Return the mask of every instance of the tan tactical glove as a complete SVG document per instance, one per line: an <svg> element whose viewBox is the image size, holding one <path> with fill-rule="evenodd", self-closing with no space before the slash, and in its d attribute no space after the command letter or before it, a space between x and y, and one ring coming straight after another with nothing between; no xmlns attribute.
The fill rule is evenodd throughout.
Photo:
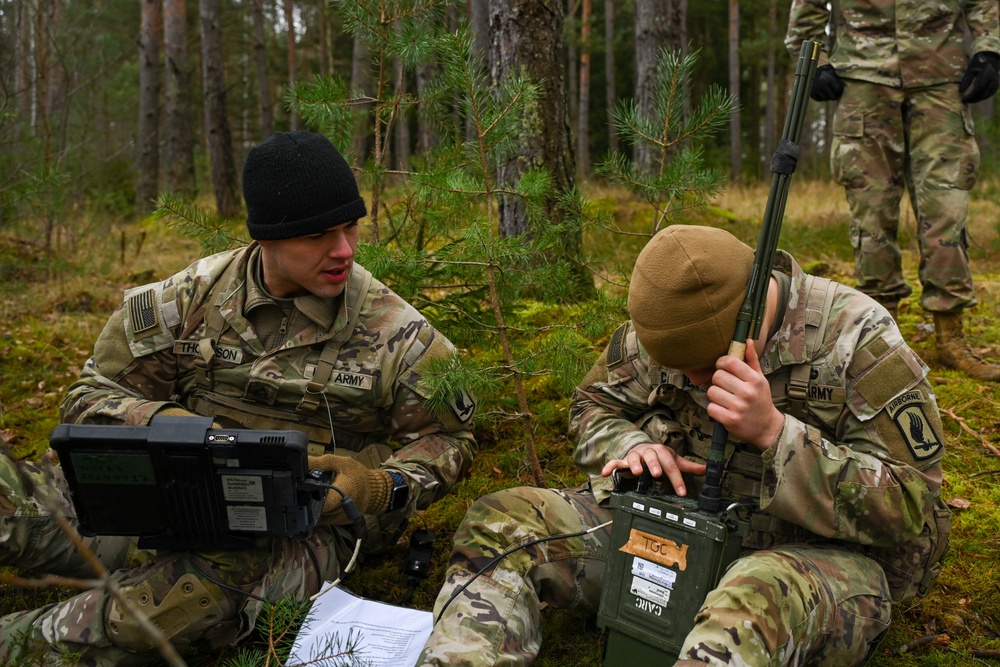
<svg viewBox="0 0 1000 667"><path fill-rule="evenodd" d="M359 511L363 514L381 514L387 510L394 481L387 471L379 469L369 469L352 458L330 454L315 457L308 457L309 468L333 472L332 484L352 498ZM335 490L330 490L325 500L323 511L323 523L347 524L351 523L341 508L342 496Z"/></svg>

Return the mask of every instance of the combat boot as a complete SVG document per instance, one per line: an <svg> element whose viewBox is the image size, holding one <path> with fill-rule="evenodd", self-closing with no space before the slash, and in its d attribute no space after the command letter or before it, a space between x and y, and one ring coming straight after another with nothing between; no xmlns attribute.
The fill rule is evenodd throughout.
<svg viewBox="0 0 1000 667"><path fill-rule="evenodd" d="M1000 381L1000 366L984 361L974 353L969 346L964 331L962 310L952 313L934 313L934 319L938 360L945 367L962 371L970 377L977 380Z"/></svg>

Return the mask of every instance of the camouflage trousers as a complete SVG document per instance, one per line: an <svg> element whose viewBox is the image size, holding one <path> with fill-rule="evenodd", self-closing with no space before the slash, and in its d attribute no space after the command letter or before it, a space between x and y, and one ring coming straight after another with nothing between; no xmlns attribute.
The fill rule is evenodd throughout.
<svg viewBox="0 0 1000 667"><path fill-rule="evenodd" d="M980 156L969 108L960 101L957 84L949 84L916 89L899 89L848 78L834 117L831 163L834 180L845 187L851 215L851 235L858 289L884 303L893 303L913 292L902 273L900 248L898 242L901 197L905 185L916 220L916 233L920 251L919 278L922 286L921 307L932 312L953 312L975 305L974 286L968 259L966 225L970 191L977 179Z"/></svg>
<svg viewBox="0 0 1000 667"><path fill-rule="evenodd" d="M417 665L493 667L530 664L540 650L540 602L597 613L610 534L610 525L587 535L534 544L509 555L476 579L472 576L501 553L541 538L587 530L612 519L612 510L599 506L588 489L557 490L522 487L484 496L469 509L458 531L445 582L435 604L433 630ZM749 553L737 561L707 598L685 643L681 665L859 665L890 624L890 599L884 575L875 562L855 552L799 545Z"/></svg>
<svg viewBox="0 0 1000 667"><path fill-rule="evenodd" d="M84 544L104 566L126 600L156 625L179 653L196 654L230 645L249 634L265 601L286 598L303 601L326 579L336 578L341 566L335 555L351 553L338 544L339 537L333 528L322 528L308 541L260 539L251 550L205 553L137 550L133 539L121 537L83 538ZM0 619L0 665L78 665L105 667L161 663L160 655L148 634L140 627L134 614L104 586L90 589L68 599L44 607L10 614ZM58 465L13 463L9 458L0 454L0 565L12 566L23 572L94 580L95 572L58 524L53 514L63 513L71 526L76 524L66 485Z"/></svg>

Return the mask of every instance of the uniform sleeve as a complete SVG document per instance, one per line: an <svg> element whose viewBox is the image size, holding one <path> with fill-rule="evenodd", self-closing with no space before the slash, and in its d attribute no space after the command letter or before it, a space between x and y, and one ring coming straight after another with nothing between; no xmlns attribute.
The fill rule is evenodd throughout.
<svg viewBox="0 0 1000 667"><path fill-rule="evenodd" d="M174 391L177 372L172 346L173 335L169 328L171 308L164 309L154 300L162 297L162 291L151 286L145 291L141 288L131 291L124 304L114 312L95 344L94 354L86 363L79 379L71 385L62 404L62 420L68 423L85 423L147 425L156 412L167 406L179 406L169 400ZM133 320L131 316L139 318L147 316L146 322L152 324L148 334L135 340L135 328L141 319Z"/></svg>
<svg viewBox="0 0 1000 667"><path fill-rule="evenodd" d="M617 330L608 346L577 388L570 409L569 435L576 444L573 460L581 470L590 476L592 488L600 501L610 487L610 480L599 475L607 461L623 458L635 446L652 441L652 437L641 428L642 417L650 412L649 398L656 388L650 380L650 368L647 355L634 343L634 334L630 335L627 323Z"/></svg>
<svg viewBox="0 0 1000 667"><path fill-rule="evenodd" d="M425 326L427 344L421 343L415 348L413 364L402 374L396 387L387 425L390 439L403 445L386 461L385 466L404 473L409 478L411 491L409 504L411 508L422 509L444 496L454 483L467 473L478 450L478 446L472 432L473 420L476 406L475 399L469 391L461 389L454 392L441 409L434 409L429 400L431 392L425 377L436 363L444 362L457 353L449 341L430 326Z"/></svg>
<svg viewBox="0 0 1000 667"><path fill-rule="evenodd" d="M817 65L821 66L829 63L828 58L831 45L831 38L826 34L827 26L830 22L830 12L827 2L820 0L793 0L790 11L788 28L785 39L785 45L793 59L797 59L800 55L802 43L807 40L817 41L824 47Z"/></svg>
<svg viewBox="0 0 1000 667"><path fill-rule="evenodd" d="M934 394L925 377L926 367L912 350L906 346L893 326L856 351L847 374L847 404L833 439L824 437L818 429L787 415L784 428L774 445L763 453L765 469L759 506L770 514L802 526L819 535L867 545L885 547L908 541L920 534L926 522L931 524L942 481L941 459L943 455L942 426Z"/></svg>
<svg viewBox="0 0 1000 667"><path fill-rule="evenodd" d="M966 21L972 36L972 46L971 50L973 54L983 51L1000 53L1000 4L994 0L969 0L965 6L965 13Z"/></svg>

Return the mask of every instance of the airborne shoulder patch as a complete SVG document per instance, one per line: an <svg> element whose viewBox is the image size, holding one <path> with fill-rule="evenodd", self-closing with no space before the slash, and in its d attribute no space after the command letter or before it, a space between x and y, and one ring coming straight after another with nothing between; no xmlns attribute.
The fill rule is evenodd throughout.
<svg viewBox="0 0 1000 667"><path fill-rule="evenodd" d="M922 392L917 391L909 391L894 399L886 406L887 412L895 423L915 459L922 460L930 458L939 453L944 445L925 412Z"/></svg>

